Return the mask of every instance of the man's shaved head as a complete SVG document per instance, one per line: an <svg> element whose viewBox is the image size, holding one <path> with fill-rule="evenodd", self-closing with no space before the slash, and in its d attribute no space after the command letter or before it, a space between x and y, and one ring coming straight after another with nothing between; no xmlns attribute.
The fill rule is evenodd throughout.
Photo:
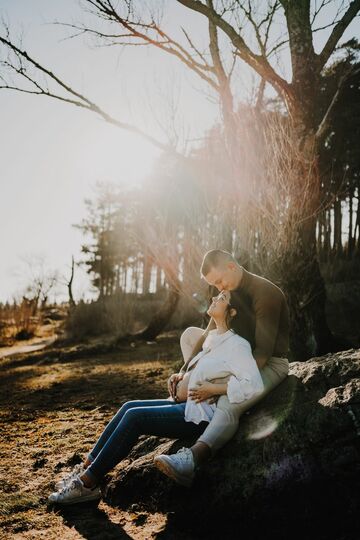
<svg viewBox="0 0 360 540"><path fill-rule="evenodd" d="M236 263L236 262L232 255L228 252L224 250L215 249L207 252L204 256L200 270L202 276L205 277L210 272L212 268L223 268L227 263L231 262Z"/></svg>

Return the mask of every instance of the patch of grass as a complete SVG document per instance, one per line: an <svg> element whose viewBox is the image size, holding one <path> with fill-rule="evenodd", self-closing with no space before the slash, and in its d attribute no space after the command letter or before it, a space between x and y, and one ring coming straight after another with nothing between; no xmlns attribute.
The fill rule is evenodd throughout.
<svg viewBox="0 0 360 540"><path fill-rule="evenodd" d="M32 525L27 519L26 515L19 514L15 517L12 516L8 519L2 521L1 525L3 529L8 531L9 534L14 533L12 534L24 532L32 529ZM8 538L12 538L9 535Z"/></svg>
<svg viewBox="0 0 360 540"><path fill-rule="evenodd" d="M38 507L41 499L37 496L32 494L22 493L7 493L5 494L0 494L0 515L4 516L8 516L13 514L19 512L33 508Z"/></svg>

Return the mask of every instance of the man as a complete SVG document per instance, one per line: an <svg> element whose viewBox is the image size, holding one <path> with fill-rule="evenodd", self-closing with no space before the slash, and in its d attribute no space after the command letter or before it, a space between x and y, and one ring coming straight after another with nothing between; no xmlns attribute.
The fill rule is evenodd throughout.
<svg viewBox="0 0 360 540"><path fill-rule="evenodd" d="M285 297L281 289L267 279L247 271L237 263L231 254L222 250L211 250L205 254L201 267L201 274L208 284L220 290L236 290L243 298L243 322L242 335L251 343L254 357L260 370L264 385L264 390L260 395L239 404L231 404L225 394L218 399L215 413L207 428L192 448L183 450L174 455L160 455L155 460L156 466L166 474L177 481L186 477L193 479L196 466L202 463L232 438L238 428L238 420L243 413L260 400L281 382L288 374L289 364L287 358L289 343L289 313ZM191 328L184 338L188 340L188 350L193 350L189 357L194 357L200 350L210 330L215 327L211 319L206 330ZM176 385L184 377L184 369L178 374L172 375L169 380L169 389L172 396L176 399ZM191 397L200 401L205 398L201 388L197 391L191 391Z"/></svg>

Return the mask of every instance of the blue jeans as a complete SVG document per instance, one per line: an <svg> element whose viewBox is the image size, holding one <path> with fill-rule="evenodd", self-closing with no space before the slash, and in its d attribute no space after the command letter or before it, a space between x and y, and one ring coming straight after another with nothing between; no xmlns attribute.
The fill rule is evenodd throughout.
<svg viewBox="0 0 360 540"><path fill-rule="evenodd" d="M88 457L92 464L85 471L93 480L97 481L108 472L128 454L137 441L140 435L152 435L169 438L198 438L207 427L208 422L202 422L198 424L191 422L186 422L184 417L185 411L185 403L177 403L163 399L161 400L131 401L124 404L109 423L98 440Z"/></svg>

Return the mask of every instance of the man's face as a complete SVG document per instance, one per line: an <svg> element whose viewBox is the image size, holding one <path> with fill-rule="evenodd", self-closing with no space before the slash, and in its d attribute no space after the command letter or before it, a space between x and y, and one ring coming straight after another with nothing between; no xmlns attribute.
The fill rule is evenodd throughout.
<svg viewBox="0 0 360 540"><path fill-rule="evenodd" d="M220 291L227 290L232 290L236 288L237 282L235 267L233 263L230 262L225 265L221 267L216 268L212 267L210 271L204 278L209 285L214 286Z"/></svg>

